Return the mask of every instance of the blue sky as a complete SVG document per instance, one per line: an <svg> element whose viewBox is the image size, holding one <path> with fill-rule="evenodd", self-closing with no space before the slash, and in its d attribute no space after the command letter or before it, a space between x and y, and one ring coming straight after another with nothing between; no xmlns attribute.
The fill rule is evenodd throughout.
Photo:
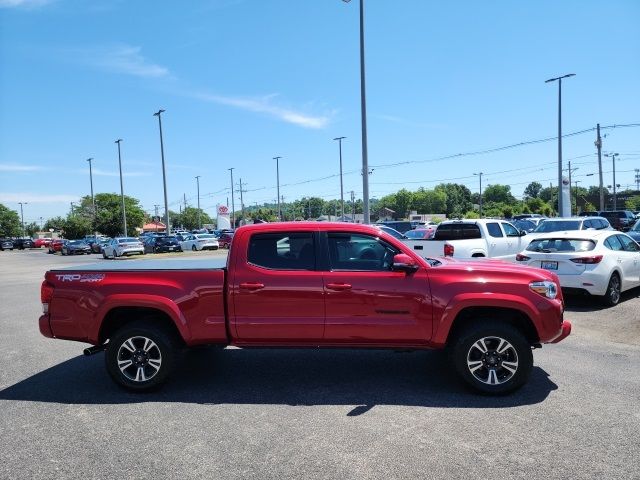
<svg viewBox="0 0 640 480"><path fill-rule="evenodd" d="M158 123L153 113L162 107L170 209L177 210L184 193L190 206L196 204L196 175L200 175L201 206L210 214L230 196L229 167L246 186L245 205L274 201L276 197L275 155L280 155L281 194L288 201L308 195L339 199L338 146L333 137L346 136L343 146L345 192L353 190L362 198L358 28L358 1L331 0L219 0L180 2L158 1L0 0L0 202L16 210L25 201L25 222L68 213L70 202L90 193L87 158L93 157L95 192L119 192L116 138L121 138L125 193L140 199L147 212L163 202ZM557 145L550 141L488 154L436 160L441 157L555 136L557 131L557 87L543 81L569 72L577 75L563 82L563 131L568 133L603 125L640 123L640 1L451 2L366 0L367 98L371 197L378 197L401 188L430 188L443 181L456 181L478 191L477 171L484 171L483 184L508 183L517 197L530 181L556 182ZM607 129L603 150L618 152L617 183L633 186L635 169L640 167L640 128ZM579 168L573 175L584 187L597 183L597 164L593 131L564 140L564 158ZM604 163L605 185L612 183L609 159Z"/></svg>

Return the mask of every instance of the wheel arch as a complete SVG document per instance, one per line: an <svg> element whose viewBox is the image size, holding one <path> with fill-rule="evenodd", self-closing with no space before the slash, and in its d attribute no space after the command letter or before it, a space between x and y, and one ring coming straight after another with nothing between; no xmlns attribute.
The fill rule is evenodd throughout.
<svg viewBox="0 0 640 480"><path fill-rule="evenodd" d="M173 319L165 312L157 308L136 306L127 306L125 307L115 307L108 311L101 324L98 335L99 344L103 343L113 335L117 331L126 325L141 320L145 320L158 326L173 337L183 345L185 344L184 338Z"/></svg>
<svg viewBox="0 0 640 480"><path fill-rule="evenodd" d="M481 306L479 307L467 307L458 312L452 324L447 337L446 343L449 344L469 325L471 325L483 318L487 318L506 323L520 331L531 345L541 342L538 333L533 322L530 317L520 310L513 308L489 306Z"/></svg>

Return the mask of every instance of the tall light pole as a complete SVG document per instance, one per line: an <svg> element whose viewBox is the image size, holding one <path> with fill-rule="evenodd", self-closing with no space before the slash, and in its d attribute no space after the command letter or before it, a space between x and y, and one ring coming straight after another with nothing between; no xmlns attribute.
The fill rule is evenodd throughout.
<svg viewBox="0 0 640 480"><path fill-rule="evenodd" d="M235 217L234 196L234 191L233 172L234 168L229 168L230 173L231 177L231 196L232 210L231 215L232 219L231 228L235 230Z"/></svg>
<svg viewBox="0 0 640 480"><path fill-rule="evenodd" d="M619 156L619 154L617 153L612 153L608 154L605 154L606 157L611 157L612 159L613 171L613 210L617 210L617 192L615 164L615 157Z"/></svg>
<svg viewBox="0 0 640 480"><path fill-rule="evenodd" d="M341 137L334 138L334 142L336 139L339 143L339 152L340 174L340 182L341 204L341 215L344 221L344 217L345 213L344 206L343 183L343 175L342 152L342 140L347 138L343 136Z"/></svg>
<svg viewBox="0 0 640 480"><path fill-rule="evenodd" d="M95 239L97 242L96 220L97 213L96 208L94 194L92 178L92 164L93 158L90 158L86 160L89 164L90 176L90 187L92 203L93 214L94 234Z"/></svg>
<svg viewBox="0 0 640 480"><path fill-rule="evenodd" d="M197 184L197 204L198 212L197 210L198 229L202 228L201 224L200 207L200 197L199 180L200 176L195 176L195 177Z"/></svg>
<svg viewBox="0 0 640 480"><path fill-rule="evenodd" d="M472 174L479 177L479 209L480 217L482 217L482 178L483 172L478 172L480 173L474 173Z"/></svg>
<svg viewBox="0 0 640 480"><path fill-rule="evenodd" d="M278 217L278 221L281 221L282 218L281 213L280 199L279 182L279 160L283 157L279 156L273 157L273 159L276 160L277 174L277 205Z"/></svg>
<svg viewBox="0 0 640 480"><path fill-rule="evenodd" d="M546 80L545 83L548 83L558 81L558 206L559 216L564 216L563 208L564 208L562 196L562 112L561 105L562 79L574 76L576 74L567 74L562 76Z"/></svg>
<svg viewBox="0 0 640 480"><path fill-rule="evenodd" d="M165 214L165 218L166 234L168 235L170 232L170 223L168 205L168 199L166 182L165 161L164 156L163 141L163 137L161 119L161 114L166 111L160 108L159 111L153 114L153 115L158 117L159 124L160 142L161 150L162 170L163 178L164 198Z"/></svg>
<svg viewBox="0 0 640 480"><path fill-rule="evenodd" d="M362 154L362 167L363 189L363 212L364 216L363 223L370 224L369 191L369 182L368 175L369 171L368 162L366 109L366 89L365 66L365 50L364 27L364 0L360 0L359 7L360 43L360 69L361 91L361 114ZM347 4L351 0L342 0Z"/></svg>
<svg viewBox="0 0 640 480"><path fill-rule="evenodd" d="M117 144L118 151L119 169L120 178L121 194L121 203L123 224L124 234L125 238L127 235L127 229L126 214L124 197L123 182L121 160L121 145L122 139L119 139L114 142Z"/></svg>
<svg viewBox="0 0 640 480"><path fill-rule="evenodd" d="M25 237L26 235L24 222L23 209L23 205L27 205L29 203L27 202L18 202L20 206L21 217L22 237Z"/></svg>

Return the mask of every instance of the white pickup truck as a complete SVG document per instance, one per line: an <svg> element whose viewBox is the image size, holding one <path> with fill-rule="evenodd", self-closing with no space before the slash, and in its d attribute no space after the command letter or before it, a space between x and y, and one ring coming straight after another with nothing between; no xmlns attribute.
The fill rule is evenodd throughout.
<svg viewBox="0 0 640 480"><path fill-rule="evenodd" d="M527 237L525 232L519 230L507 221L490 219L480 219L476 220L454 220L442 222L438 227L432 239L402 240L421 256L427 258L446 256L463 258L482 257L488 257L514 261L516 254L526 248L530 241Z"/></svg>

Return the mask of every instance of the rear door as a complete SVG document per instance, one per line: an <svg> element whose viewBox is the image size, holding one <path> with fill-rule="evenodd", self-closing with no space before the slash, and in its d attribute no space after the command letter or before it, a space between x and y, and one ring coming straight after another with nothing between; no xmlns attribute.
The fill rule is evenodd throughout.
<svg viewBox="0 0 640 480"><path fill-rule="evenodd" d="M486 239L489 257L501 257L508 254L507 247L507 241L499 222L490 222L486 223L487 236Z"/></svg>
<svg viewBox="0 0 640 480"><path fill-rule="evenodd" d="M506 243L505 252L503 256L506 260L515 260L515 255L528 245L528 242L523 240L519 230L508 222L501 222L501 225L505 233L506 239Z"/></svg>
<svg viewBox="0 0 640 480"><path fill-rule="evenodd" d="M399 252L397 248L373 235L368 234L335 231L321 234L329 260L324 277L324 286L326 297L326 320L324 343L361 345L410 344L424 344L432 337L432 319L430 290L425 267L410 275L391 270L394 255Z"/></svg>
<svg viewBox="0 0 640 480"><path fill-rule="evenodd" d="M323 273L316 269L317 260L318 236L315 231L288 231L273 233L247 232L234 243L234 249L239 245L246 245L245 251L233 251L234 265L230 265L231 277L229 286L232 310L230 315L239 343L286 343L298 344L320 342L324 334L325 312L323 281Z"/></svg>
<svg viewBox="0 0 640 480"><path fill-rule="evenodd" d="M627 287L630 288L640 284L640 248L637 243L625 235L618 235L616 236L622 244L624 251L625 261L628 262L628 283Z"/></svg>

